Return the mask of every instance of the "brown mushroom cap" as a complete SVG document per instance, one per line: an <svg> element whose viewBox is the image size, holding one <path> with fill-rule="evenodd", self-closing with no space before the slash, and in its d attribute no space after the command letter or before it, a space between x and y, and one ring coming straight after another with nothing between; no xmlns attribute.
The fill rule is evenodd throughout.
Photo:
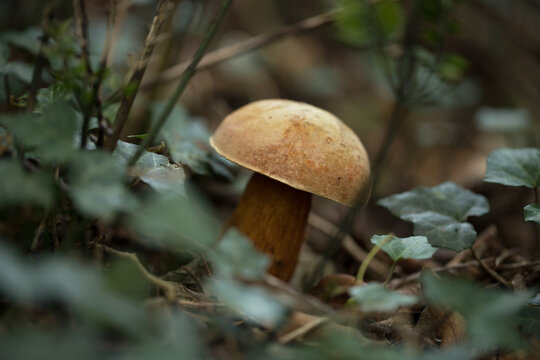
<svg viewBox="0 0 540 360"><path fill-rule="evenodd" d="M364 147L354 132L338 118L326 111L305 103L279 99L271 99L257 101L243 106L226 117L210 139L210 144L219 154L232 161L249 169L260 173L298 189L319 195L347 205L366 204L371 191L371 181L369 159Z"/></svg>

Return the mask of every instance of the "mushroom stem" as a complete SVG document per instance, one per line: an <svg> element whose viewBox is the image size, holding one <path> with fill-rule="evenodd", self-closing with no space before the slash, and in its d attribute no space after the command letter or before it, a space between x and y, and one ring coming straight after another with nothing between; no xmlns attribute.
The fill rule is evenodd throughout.
<svg viewBox="0 0 540 360"><path fill-rule="evenodd" d="M311 194L297 189L258 173L254 173L249 182L243 194L237 207L225 227L235 227L252 240L258 250L269 255L272 261L267 272L285 281L289 281L294 272L304 235L311 204Z"/></svg>

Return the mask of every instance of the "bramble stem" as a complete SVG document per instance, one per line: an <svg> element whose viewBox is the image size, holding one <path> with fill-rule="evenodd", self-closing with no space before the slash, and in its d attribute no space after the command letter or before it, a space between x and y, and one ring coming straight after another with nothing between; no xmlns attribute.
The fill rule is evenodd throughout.
<svg viewBox="0 0 540 360"><path fill-rule="evenodd" d="M182 94L190 80L197 70L197 66L214 37L232 2L232 0L225 0L216 13L206 32L205 36L195 54L190 64L184 73L180 82L175 91L167 103L164 110L161 113L158 119L153 125L149 134L142 142L136 152L128 162L128 166L131 166L135 164L142 154L147 146L152 143L167 120L176 103Z"/></svg>

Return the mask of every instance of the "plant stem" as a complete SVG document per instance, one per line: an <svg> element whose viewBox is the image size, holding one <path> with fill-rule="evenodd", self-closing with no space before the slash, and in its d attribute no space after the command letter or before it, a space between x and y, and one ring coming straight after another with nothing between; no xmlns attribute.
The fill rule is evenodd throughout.
<svg viewBox="0 0 540 360"><path fill-rule="evenodd" d="M219 8L207 30L204 38L196 52L190 64L184 73L180 82L175 91L167 103L165 108L161 113L158 119L154 124L148 136L144 138L140 146L130 160L127 166L131 166L135 164L144 151L145 147L152 143L160 130L167 120L176 103L187 86L190 80L196 72L197 65L202 58L206 50L210 44L227 12L228 9L232 2L232 0L224 0L220 8Z"/></svg>
<svg viewBox="0 0 540 360"><path fill-rule="evenodd" d="M115 118L113 126L113 134L106 139L105 144L105 150L113 151L124 127L136 96L138 92L141 82L147 67L152 53L157 42L163 24L169 14L169 8L173 5L173 1L169 0L160 0L157 6L156 13L153 19L152 24L144 44L143 49L136 63L136 67L133 71L125 88L125 93L118 111Z"/></svg>
<svg viewBox="0 0 540 360"><path fill-rule="evenodd" d="M364 278L365 274L370 262L385 244L393 238L393 234L389 234L378 244L370 250L370 251L367 255L364 261L362 262L357 274L356 279L357 284L361 284L364 282Z"/></svg>
<svg viewBox="0 0 540 360"><path fill-rule="evenodd" d="M473 257L484 270L494 279L503 285L508 288L513 289L513 288L512 284L505 279L499 274L485 263L479 257L473 248L469 248L471 253Z"/></svg>
<svg viewBox="0 0 540 360"><path fill-rule="evenodd" d="M392 277L396 266L397 265L397 261L394 261L390 269L388 276L384 282L383 285L386 286L388 284Z"/></svg>

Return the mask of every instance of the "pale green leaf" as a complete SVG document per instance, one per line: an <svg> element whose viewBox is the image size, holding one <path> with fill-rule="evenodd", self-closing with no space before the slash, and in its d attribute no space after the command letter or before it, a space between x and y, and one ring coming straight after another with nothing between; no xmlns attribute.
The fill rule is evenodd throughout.
<svg viewBox="0 0 540 360"><path fill-rule="evenodd" d="M206 251L217 239L221 226L202 199L192 192L187 197L176 194L158 193L153 194L138 210L134 211L128 219L128 225L140 235L140 241L153 246L181 250Z"/></svg>
<svg viewBox="0 0 540 360"><path fill-rule="evenodd" d="M213 294L230 307L246 317L246 321L262 324L270 327L274 327L282 321L286 313L286 308L265 289L254 286L247 286L226 278L215 278L208 283L209 287Z"/></svg>
<svg viewBox="0 0 540 360"><path fill-rule="evenodd" d="M238 231L236 228L230 228L219 242L214 255L214 263L219 274L225 277L237 277L249 279L260 279L264 277L269 264L269 258L256 250L252 242Z"/></svg>
<svg viewBox="0 0 540 360"><path fill-rule="evenodd" d="M31 151L44 161L55 164L60 163L64 163L69 160L74 156L75 134L78 127L77 115L71 106L63 102L56 102L45 110L42 115L36 114L22 113L11 115L0 116L0 124L6 127L14 136L16 141L26 150Z"/></svg>
<svg viewBox="0 0 540 360"><path fill-rule="evenodd" d="M30 84L32 80L33 74L33 65L31 64L18 61L12 61L7 63L0 67L0 75L6 75L13 76L25 83Z"/></svg>
<svg viewBox="0 0 540 360"><path fill-rule="evenodd" d="M184 186L185 174L182 168L174 164L169 164L169 159L165 156L146 151L144 151L142 155L133 167L129 171L130 175L137 177L142 181L157 191L182 194L185 195L185 190ZM138 145L125 142L119 140L115 149L113 156L122 164L126 166L129 160L138 149Z"/></svg>
<svg viewBox="0 0 540 360"><path fill-rule="evenodd" d="M528 128L531 122L530 113L525 109L497 108L481 108L475 115L475 123L478 128L484 131L491 132L513 132L522 131Z"/></svg>
<svg viewBox="0 0 540 360"><path fill-rule="evenodd" d="M391 257L393 261L398 261L402 259L429 259L435 253L436 249L430 245L425 236L416 236L404 238L401 238L391 235L391 239L382 246L382 249ZM374 244L377 245L387 237L387 235L373 235L370 241Z"/></svg>
<svg viewBox="0 0 540 360"><path fill-rule="evenodd" d="M70 167L69 177L70 181L70 192L77 208L84 214L90 217L97 217L107 221L113 220L117 213L135 208L137 204L136 198L128 192L124 184L123 179L125 167L118 163L110 154L98 151L80 153Z"/></svg>
<svg viewBox="0 0 540 360"><path fill-rule="evenodd" d="M388 197L381 200L377 203L387 208L395 215L406 221L413 222L415 235L426 236L430 244L436 247L445 247L456 251L460 251L472 246L476 238L476 233L472 225L464 221L470 216L478 216L489 212L489 205L485 197L462 188L451 182L446 182L434 187L419 187L410 191Z"/></svg>
<svg viewBox="0 0 540 360"><path fill-rule="evenodd" d="M396 310L400 307L415 304L418 300L417 296L408 295L389 290L381 284L377 283L369 283L369 284L354 286L349 289L349 294L362 311L374 311L387 312Z"/></svg>
<svg viewBox="0 0 540 360"><path fill-rule="evenodd" d="M423 293L427 302L435 306L452 309L459 312L466 320L468 336L475 345L484 349L495 347L513 348L520 345L520 340L516 332L516 316L529 297L527 292L516 293L495 289L482 289L473 283L463 279L447 278L439 278L427 273L423 273L421 279Z"/></svg>
<svg viewBox="0 0 540 360"><path fill-rule="evenodd" d="M0 160L0 189L0 207L15 206L27 204L38 205L47 208L51 207L54 201L55 193L54 181L52 175L48 175L40 171L33 172L24 170L18 161L10 160Z"/></svg>
<svg viewBox="0 0 540 360"><path fill-rule="evenodd" d="M540 186L540 149L535 148L509 149L504 148L493 151L488 157L487 162L486 175L484 181L494 183L498 183L510 186L524 186L532 188Z"/></svg>
<svg viewBox="0 0 540 360"><path fill-rule="evenodd" d="M540 224L540 206L536 204L530 204L524 207L524 216L526 221L533 221Z"/></svg>

